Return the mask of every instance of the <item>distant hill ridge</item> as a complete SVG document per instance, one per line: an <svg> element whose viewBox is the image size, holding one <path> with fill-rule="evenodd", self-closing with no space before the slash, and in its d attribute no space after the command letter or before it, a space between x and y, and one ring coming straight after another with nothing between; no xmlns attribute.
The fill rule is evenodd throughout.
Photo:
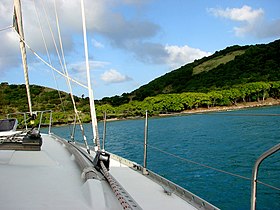
<svg viewBox="0 0 280 210"><path fill-rule="evenodd" d="M248 46L241 46L235 45L214 53L213 55L194 61L153 80L150 82L129 93L125 93L120 96L106 97L101 100L102 103L109 103L114 106L126 103L133 100L141 101L148 97L160 94L191 92L207 92L213 90L219 90L246 83L262 81L266 82L271 81L280 81L280 40L277 40L268 44L260 44Z"/></svg>
<svg viewBox="0 0 280 210"><path fill-rule="evenodd" d="M276 99L280 99L280 39L268 44L264 44L248 46L233 46L217 52L210 56L194 61L153 80L147 84L140 87L130 93L125 93L120 96L108 97L96 101L96 107L99 118L102 118L104 110L113 117L126 116L136 116L143 115L147 109L151 114L156 115L163 112L179 112L195 108L204 108L233 105L240 102L247 102L264 100L270 97ZM35 85L31 85L32 104L34 110L53 110L59 114L53 115L54 121L61 123L70 122L74 120L72 102L69 94L52 89ZM0 115L5 116L6 113L28 111L25 85L10 85L3 81L0 85ZM84 122L90 121L88 98L74 97L79 111L81 111Z"/></svg>

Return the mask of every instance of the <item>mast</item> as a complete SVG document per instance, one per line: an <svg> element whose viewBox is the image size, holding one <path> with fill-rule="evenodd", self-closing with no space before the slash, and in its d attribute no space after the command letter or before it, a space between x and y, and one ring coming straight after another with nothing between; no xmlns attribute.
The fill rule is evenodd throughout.
<svg viewBox="0 0 280 210"><path fill-rule="evenodd" d="M96 115L94 100L92 88L91 86L90 71L88 57L88 48L87 43L86 28L86 24L84 6L84 2L85 1L81 0L82 19L83 25L83 29L84 45L85 53L86 65L87 75L88 89L90 104L90 108L92 123L92 127L94 139L94 143L97 147L99 151L100 149L100 145L98 133L98 129Z"/></svg>
<svg viewBox="0 0 280 210"><path fill-rule="evenodd" d="M20 48L22 57L22 61L24 73L24 75L26 87L28 102L29 110L31 117L32 115L32 107L30 91L29 84L28 70L27 63L26 50L24 40L24 36L22 20L21 4L20 0L14 0L14 23L15 30L17 31L20 37Z"/></svg>

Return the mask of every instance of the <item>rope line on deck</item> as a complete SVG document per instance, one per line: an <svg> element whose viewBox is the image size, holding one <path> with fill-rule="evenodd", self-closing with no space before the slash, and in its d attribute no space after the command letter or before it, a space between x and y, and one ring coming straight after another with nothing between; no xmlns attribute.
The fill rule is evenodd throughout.
<svg viewBox="0 0 280 210"><path fill-rule="evenodd" d="M103 162L101 160L100 164L102 168L102 170L104 173L104 175L109 183L110 186L114 193L121 205L122 205L123 209L132 209L130 205L126 202L125 198L121 195L119 188L117 184L112 178L110 174L106 168Z"/></svg>

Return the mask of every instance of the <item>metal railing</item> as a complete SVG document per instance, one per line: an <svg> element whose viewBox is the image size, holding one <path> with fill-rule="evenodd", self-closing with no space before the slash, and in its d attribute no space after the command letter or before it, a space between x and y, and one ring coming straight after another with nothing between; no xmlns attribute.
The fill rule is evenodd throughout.
<svg viewBox="0 0 280 210"><path fill-rule="evenodd" d="M257 191L257 187L258 179L257 181L258 171L259 167L263 160L275 153L279 150L280 150L280 144L278 144L268 150L259 157L256 161L253 169L252 178L251 195L251 210L255 210L256 209Z"/></svg>
<svg viewBox="0 0 280 210"><path fill-rule="evenodd" d="M28 123L34 120L33 118L35 114L36 118L40 113L40 118L38 124L38 129L39 131L42 126L48 126L48 132L51 133L52 117L52 110L46 110L42 111L33 111L31 116L29 112L19 112L11 113L7 114L7 118L12 118L10 117L15 116L22 115L23 117L23 123L21 122L19 122L21 125L22 123L25 128L25 130L28 130ZM43 115L46 113L49 113L49 118L46 118L46 120L43 119ZM30 116L28 119L27 116ZM33 121L32 123L29 124L33 124Z"/></svg>
<svg viewBox="0 0 280 210"><path fill-rule="evenodd" d="M141 170L144 175L148 175L149 174L147 168L147 146L168 155L172 156L181 160L185 161L202 166L202 167L209 168L213 170L233 176L247 180L251 181L252 185L251 186L251 210L255 210L256 208L256 199L257 187L257 183L265 185L274 189L280 190L278 188L259 181L257 179L258 171L259 167L263 160L270 156L279 150L280 150L280 144L278 144L267 151L260 156L256 161L253 170L252 176L251 178L243 176L215 168L210 166L186 159L162 150L156 147L150 145L149 146L147 142L148 134L148 115L147 110L145 116L144 139L144 155L143 166L138 166L142 169ZM104 150L105 139L106 131L105 133L106 125L106 117L104 117L104 123L103 144L103 148ZM120 157L111 154L114 159L120 160ZM129 166L134 168L135 164L131 165L126 162L124 164L129 165Z"/></svg>

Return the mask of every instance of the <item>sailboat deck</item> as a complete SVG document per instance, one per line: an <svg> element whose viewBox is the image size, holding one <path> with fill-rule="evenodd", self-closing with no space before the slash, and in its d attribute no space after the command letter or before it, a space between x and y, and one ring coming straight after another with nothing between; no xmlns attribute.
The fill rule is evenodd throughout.
<svg viewBox="0 0 280 210"><path fill-rule="evenodd" d="M46 135L42 135L43 139L42 151L24 151L4 150L0 151L0 179L1 185L0 196L1 208L6 209L122 209L119 203L108 184L105 180L90 179L84 182L81 177L81 172L77 165L73 163L75 158L66 150L64 145L57 141L52 136ZM142 209L196 209L191 204L174 194L167 195L162 187L148 178L138 172L111 158L110 165L110 173L121 185Z"/></svg>
<svg viewBox="0 0 280 210"><path fill-rule="evenodd" d="M129 193L138 204L144 209L171 209L175 208L176 209L195 209L195 208L174 194L168 195L165 193L163 188L159 185L135 171L127 167L111 167L110 171L112 175L116 178Z"/></svg>
<svg viewBox="0 0 280 210"><path fill-rule="evenodd" d="M81 177L81 173L70 154L60 143L52 139L47 135L43 135L43 143L41 151L24 151L4 150L0 151L0 180L1 185L0 196L1 209L120 209L121 207L105 181L89 180L84 183ZM98 188L98 196L92 195L91 197L92 188ZM101 202L106 200L106 204ZM106 199L99 199L103 197Z"/></svg>

